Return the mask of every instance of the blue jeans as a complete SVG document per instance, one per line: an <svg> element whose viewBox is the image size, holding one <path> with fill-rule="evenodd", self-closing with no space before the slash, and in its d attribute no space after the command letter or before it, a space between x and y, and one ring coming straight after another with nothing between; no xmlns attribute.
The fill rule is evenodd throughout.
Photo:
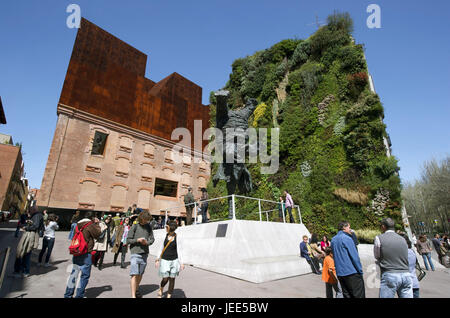
<svg viewBox="0 0 450 318"><path fill-rule="evenodd" d="M23 258L16 258L14 266L14 271L15 273L19 273L23 272L23 274L28 274L30 273L30 269L31 251L23 256Z"/></svg>
<svg viewBox="0 0 450 318"><path fill-rule="evenodd" d="M143 253L141 254L131 254L130 261L130 276L141 276L144 274L147 264L147 262L148 254Z"/></svg>
<svg viewBox="0 0 450 318"><path fill-rule="evenodd" d="M400 273L390 272L386 272L381 275L380 290L379 298L394 298L396 293L399 298L413 298L413 286L411 274L408 272Z"/></svg>
<svg viewBox="0 0 450 318"><path fill-rule="evenodd" d="M90 252L80 256L73 256L73 266L72 271L69 277L65 293L63 298L72 298L75 290L76 285L77 277L81 270L81 275L75 298L83 298L87 284L88 284L90 276L92 264L92 258Z"/></svg>
<svg viewBox="0 0 450 318"><path fill-rule="evenodd" d="M75 233L75 228L76 230L77 223L72 223L71 225L71 229L68 237L69 241L70 239L71 241Z"/></svg>
<svg viewBox="0 0 450 318"><path fill-rule="evenodd" d="M423 260L427 271L428 269L429 271L429 265L428 267L427 258L430 265L432 270L435 271L435 268L431 258L431 253L425 253L427 254L422 254Z"/></svg>
<svg viewBox="0 0 450 318"><path fill-rule="evenodd" d="M55 240L55 238L52 238L44 236L43 239L43 245L40 253L39 256L38 262L41 263L42 261L43 256L46 250L47 250L47 254L45 259L45 263L48 263L54 246Z"/></svg>

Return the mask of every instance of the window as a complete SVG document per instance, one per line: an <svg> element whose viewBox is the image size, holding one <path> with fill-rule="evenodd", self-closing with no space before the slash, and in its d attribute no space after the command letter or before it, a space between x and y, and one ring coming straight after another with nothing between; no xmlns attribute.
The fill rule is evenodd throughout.
<svg viewBox="0 0 450 318"><path fill-rule="evenodd" d="M108 135L99 131L96 131L94 137L92 149L91 154L94 155L103 155Z"/></svg>
<svg viewBox="0 0 450 318"><path fill-rule="evenodd" d="M155 185L155 190L154 192L155 196L158 195L173 197L177 197L177 189L178 183L176 182L162 179L156 178Z"/></svg>

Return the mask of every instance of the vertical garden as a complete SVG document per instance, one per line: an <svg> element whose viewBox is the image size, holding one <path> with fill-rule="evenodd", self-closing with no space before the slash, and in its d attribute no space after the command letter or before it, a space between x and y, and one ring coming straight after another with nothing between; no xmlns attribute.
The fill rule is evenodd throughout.
<svg viewBox="0 0 450 318"><path fill-rule="evenodd" d="M383 107L378 96L370 90L368 72L363 45L354 43L352 36L353 22L348 13L336 13L328 17L327 23L305 40L287 39L245 58L239 58L232 63L232 72L224 89L230 90L230 104L238 107L242 105L245 97L257 98L259 104L249 122L251 128L280 128L280 167L277 173L270 175L261 175L260 164L248 164L255 188L248 196L277 201L283 190L288 190L296 204L300 205L303 221L309 230L321 234L333 234L337 232L337 223L342 220L348 220L354 229L365 230L378 229L378 220L384 217L393 217L401 228L401 188L396 158L387 156L383 137L387 137L386 128L382 120L384 116ZM211 198L226 195L225 181L220 181L216 188L209 184L208 189ZM211 209L212 218L226 215L227 208L225 203L222 209ZM211 93L211 126L215 124L215 99ZM240 209L258 210L255 202L247 202ZM259 219L258 213L249 213L246 218ZM216 172L217 164L212 164L212 176ZM276 212L270 218L275 220L278 216Z"/></svg>

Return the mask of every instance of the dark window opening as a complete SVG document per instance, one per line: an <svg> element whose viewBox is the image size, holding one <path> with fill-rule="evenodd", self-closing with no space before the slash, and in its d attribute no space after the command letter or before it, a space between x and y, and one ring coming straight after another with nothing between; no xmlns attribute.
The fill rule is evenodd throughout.
<svg viewBox="0 0 450 318"><path fill-rule="evenodd" d="M103 155L104 153L104 151L108 134L103 133L98 131L95 132L95 134L92 149L91 154L94 155Z"/></svg>
<svg viewBox="0 0 450 318"><path fill-rule="evenodd" d="M155 185L155 189L154 196L159 195L172 197L176 197L177 195L177 189L178 183L176 182L162 179L156 178Z"/></svg>

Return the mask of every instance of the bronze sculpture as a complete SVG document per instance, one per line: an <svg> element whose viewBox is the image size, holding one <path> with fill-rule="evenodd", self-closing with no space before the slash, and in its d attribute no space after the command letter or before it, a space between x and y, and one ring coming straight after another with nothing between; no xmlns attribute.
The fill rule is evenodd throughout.
<svg viewBox="0 0 450 318"><path fill-rule="evenodd" d="M231 110L227 103L229 95L229 91L224 90L220 90L214 93L217 101L216 122L216 128L221 130L223 135L223 162L219 164L217 172L213 178L213 185L216 186L219 180L225 180L227 188L228 195L235 194L237 187L240 193L245 194L251 192L253 187L250 173L245 165L245 157L248 147L248 135L245 133L248 128L248 120L256 108L258 102L253 98L247 98L244 107L235 110ZM233 218L232 199L230 196L228 199L229 207L229 218ZM245 134L245 138L236 138L236 134Z"/></svg>

